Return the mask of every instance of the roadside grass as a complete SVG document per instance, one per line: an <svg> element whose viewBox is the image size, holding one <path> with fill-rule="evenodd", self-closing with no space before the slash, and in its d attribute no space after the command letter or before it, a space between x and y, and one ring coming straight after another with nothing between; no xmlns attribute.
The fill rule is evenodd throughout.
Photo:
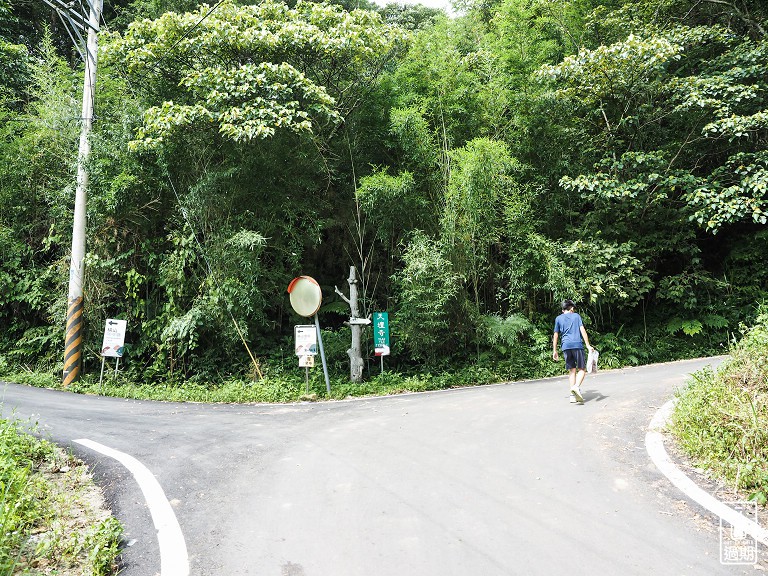
<svg viewBox="0 0 768 576"><path fill-rule="evenodd" d="M474 359L461 358L434 360L427 365L387 358L385 372L379 372L379 359L371 360L364 381L358 384L349 383L346 332L324 331L324 339L330 377L330 392L328 394L319 356L314 367L309 370L309 383L305 383L305 373L293 355L286 355L285 349L274 350L261 358L260 367L263 378L257 379L252 374L232 373L217 370L191 374L188 380L179 374L145 374L128 359L117 374L108 368L104 373L103 383L99 383L100 372L93 363L79 381L66 389L71 392L125 398L164 401L213 403L290 403L309 399L326 400L437 390L566 375L562 362L552 362L548 328L532 341L517 339L494 341L494 352L484 352ZM628 338L620 328L615 334L592 335L593 342L600 351L601 367L610 369L724 353L724 347L662 331L647 340L635 334ZM0 354L0 380L50 389L62 389L60 361L39 359L32 363L10 362L10 355Z"/></svg>
<svg viewBox="0 0 768 576"><path fill-rule="evenodd" d="M730 356L716 371L705 369L694 374L688 385L676 393L677 400L668 428L679 440L682 447L698 465L709 470L738 490L745 492L749 498L765 506L768 502L768 312L759 316L755 325L744 333L741 341L733 345Z"/></svg>
<svg viewBox="0 0 768 576"><path fill-rule="evenodd" d="M55 574L59 576L105 576L116 573L122 527L106 509L101 493L95 485L84 464L51 443L34 437L16 420L0 419L0 576L43 574Z"/></svg>
<svg viewBox="0 0 768 576"><path fill-rule="evenodd" d="M131 381L120 373L116 376L111 372L106 373L100 385L98 374L87 374L66 389L72 392L135 399L183 402L218 403L287 403L308 400L336 400L353 397L390 395L399 393L437 390L517 380L523 375L505 365L485 366L478 365L411 375L388 371L374 375L362 383L352 384L346 376L330 376L330 395L327 390L322 368L317 366L309 371L309 382L306 382L304 369L279 367L275 369L265 369L263 380L232 379L220 384L205 382L153 383L139 383ZM49 372L26 371L3 374L3 380L51 389L63 389L60 378ZM562 365L551 363L545 367L550 371L539 376L559 375Z"/></svg>

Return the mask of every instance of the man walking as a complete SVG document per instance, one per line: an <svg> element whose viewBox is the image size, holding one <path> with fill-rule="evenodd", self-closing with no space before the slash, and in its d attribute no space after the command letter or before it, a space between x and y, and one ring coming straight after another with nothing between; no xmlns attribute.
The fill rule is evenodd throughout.
<svg viewBox="0 0 768 576"><path fill-rule="evenodd" d="M586 362L583 345L582 338L589 351L593 350L579 314L575 312L575 307L573 301L567 299L562 302L562 312L555 320L553 339L553 361L559 361L557 346L559 338L561 342L561 347L565 361L565 365L569 372L569 384L573 402L583 403L583 398L580 387L586 375Z"/></svg>

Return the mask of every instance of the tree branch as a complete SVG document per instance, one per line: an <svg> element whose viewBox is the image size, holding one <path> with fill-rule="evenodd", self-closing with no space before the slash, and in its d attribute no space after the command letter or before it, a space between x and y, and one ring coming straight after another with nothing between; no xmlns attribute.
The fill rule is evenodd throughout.
<svg viewBox="0 0 768 576"><path fill-rule="evenodd" d="M351 302L350 301L340 290L337 286L334 286L336 294L338 294L347 304L351 306Z"/></svg>
<svg viewBox="0 0 768 576"><path fill-rule="evenodd" d="M755 19L754 19L747 13L742 12L735 4L724 0L703 0L703 2L714 4L717 4L729 7L738 18L749 27L753 28L762 36L766 36L767 33L765 28Z"/></svg>

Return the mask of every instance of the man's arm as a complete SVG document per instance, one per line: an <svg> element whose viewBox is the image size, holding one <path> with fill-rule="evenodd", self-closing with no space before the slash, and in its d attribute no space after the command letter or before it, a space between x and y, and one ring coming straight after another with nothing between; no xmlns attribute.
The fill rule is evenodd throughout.
<svg viewBox="0 0 768 576"><path fill-rule="evenodd" d="M557 361L559 358L557 349L557 345L559 334L558 332L554 332L553 337L552 346L553 344L553 352L552 356L554 361Z"/></svg>
<svg viewBox="0 0 768 576"><path fill-rule="evenodd" d="M580 327L580 332L582 336L587 347L590 351L594 348L590 345L588 336L586 331L583 325L581 326Z"/></svg>

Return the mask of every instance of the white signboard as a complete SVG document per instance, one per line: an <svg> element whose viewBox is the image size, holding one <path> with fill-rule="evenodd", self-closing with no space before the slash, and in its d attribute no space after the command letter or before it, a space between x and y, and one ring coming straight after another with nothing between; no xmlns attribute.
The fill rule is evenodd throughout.
<svg viewBox="0 0 768 576"><path fill-rule="evenodd" d="M115 357L119 358L123 356L124 345L127 321L123 320L107 319L106 321L103 341L101 351L102 356L107 357Z"/></svg>
<svg viewBox="0 0 768 576"><path fill-rule="evenodd" d="M317 355L317 330L315 325L295 325L295 354L300 357L304 356Z"/></svg>

